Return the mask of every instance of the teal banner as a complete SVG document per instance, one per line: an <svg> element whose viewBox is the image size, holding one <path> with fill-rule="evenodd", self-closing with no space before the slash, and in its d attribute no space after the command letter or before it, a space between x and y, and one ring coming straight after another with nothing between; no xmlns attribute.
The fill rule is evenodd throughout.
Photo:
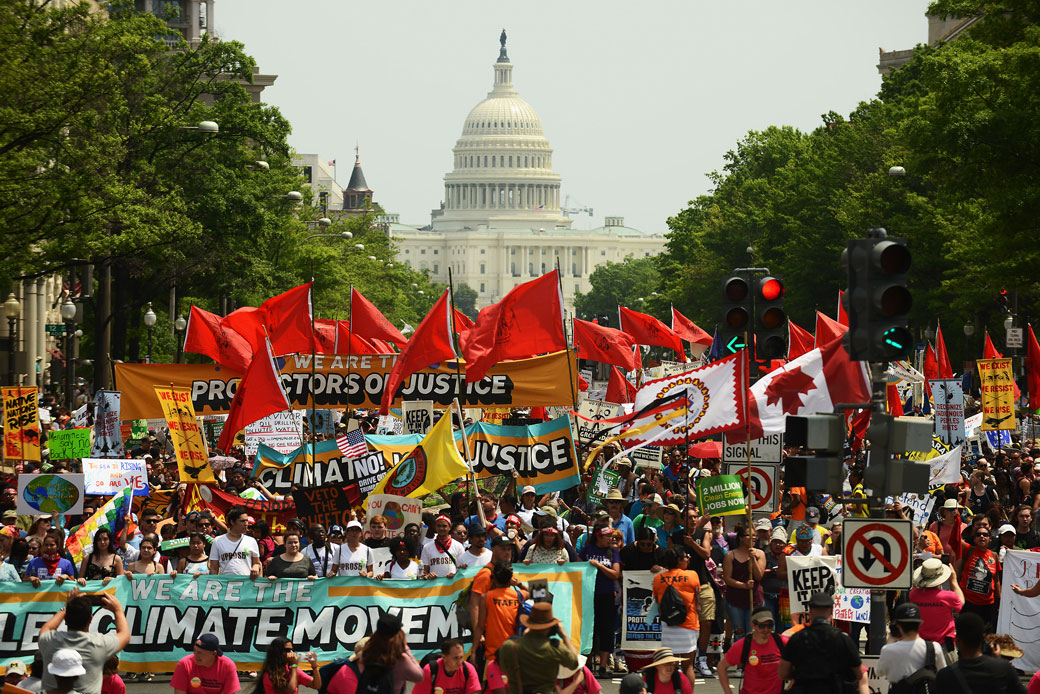
<svg viewBox="0 0 1040 694"><path fill-rule="evenodd" d="M478 570L468 567L451 578L420 581L363 579L355 577L273 581L225 576L152 576L131 581L119 576L103 588L100 581L88 581L82 592L112 591L124 606L131 631L130 645L120 654L121 668L131 672L172 672L178 660L191 652L191 645L200 634L215 633L224 651L242 671L258 671L272 638L288 636L298 651L315 651L321 663L348 656L359 638L371 634L381 612L400 614L410 647L418 660L448 638L471 639L468 630L460 633L455 616L455 600ZM27 583L0 582L0 664L16 659L30 662L37 648L38 628L66 603L66 591L76 586L71 581L59 586L45 581L38 590ZM581 652L589 653L592 643L593 609L592 599L597 569L583 562L562 565L514 565L514 573L519 580L545 579L553 596L554 615L562 621L561 627ZM113 618L108 611L97 611L90 630L104 632L114 629Z"/></svg>

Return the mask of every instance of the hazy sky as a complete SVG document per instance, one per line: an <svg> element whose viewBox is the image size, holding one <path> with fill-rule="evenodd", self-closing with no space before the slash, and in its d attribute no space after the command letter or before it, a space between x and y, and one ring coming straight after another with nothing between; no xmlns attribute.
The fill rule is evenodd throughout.
<svg viewBox="0 0 1040 694"><path fill-rule="evenodd" d="M563 177L561 197L570 196L571 207L592 207L596 215L576 217L576 228L599 226L606 215L623 215L628 226L664 233L666 219L710 187L705 175L721 166L723 156L749 130L784 124L812 130L829 109L845 115L879 89L878 48L904 49L927 40L926 0L681 0L638 3L582 0L506 3L469 0L349 2L342 0L217 0L214 10L217 35L243 42L264 73L279 75L276 84L263 92L265 102L278 106L294 127L289 143L298 151L338 159L340 184L349 180L355 142L359 143L365 175L377 201L404 222L422 226L443 196L443 175L452 168L452 151L467 113L491 90L500 30L506 28L515 89L537 110L554 152L554 170Z"/></svg>

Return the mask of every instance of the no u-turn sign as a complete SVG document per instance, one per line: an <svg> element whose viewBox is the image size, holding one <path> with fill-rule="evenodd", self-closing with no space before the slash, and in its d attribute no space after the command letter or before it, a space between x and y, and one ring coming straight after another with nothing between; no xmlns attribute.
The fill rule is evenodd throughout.
<svg viewBox="0 0 1040 694"><path fill-rule="evenodd" d="M846 518L844 522L842 556L843 567L842 582L846 588L891 589L910 589L912 579L912 521L862 518Z"/></svg>

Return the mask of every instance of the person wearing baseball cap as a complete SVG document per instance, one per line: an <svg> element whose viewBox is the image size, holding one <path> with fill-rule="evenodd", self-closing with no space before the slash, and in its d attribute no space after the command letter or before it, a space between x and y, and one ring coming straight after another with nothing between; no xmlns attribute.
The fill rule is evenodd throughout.
<svg viewBox="0 0 1040 694"><path fill-rule="evenodd" d="M829 535L829 530L819 525L821 516L819 508L814 507L808 507L805 513L805 522L793 530L790 535L790 543L794 544L796 540L796 534L798 530L803 527L808 527L811 531L811 539L813 544L822 547L824 546Z"/></svg>
<svg viewBox="0 0 1040 694"><path fill-rule="evenodd" d="M788 640L774 631L776 624L773 611L764 605L754 609L751 614L751 633L740 639L735 639L733 644L720 661L718 668L718 677L724 693L729 694L730 690L728 668L735 665L743 670L743 680L740 692L781 692L783 683L776 674L783 649Z"/></svg>
<svg viewBox="0 0 1040 694"><path fill-rule="evenodd" d="M946 666L946 659L939 643L923 640L918 634L922 620L920 607L911 602L905 602L896 606L892 611L891 635L893 640L882 647L878 662L875 666L875 673L884 677L896 688L899 683L917 672L926 668L934 672Z"/></svg>
<svg viewBox="0 0 1040 694"><path fill-rule="evenodd" d="M835 689L835 683L850 680L856 682L858 694L870 694L858 648L849 637L831 624L834 600L830 593L821 591L813 594L808 602L810 624L793 635L783 649L777 673L781 681L793 679L792 692L820 692L841 691L840 685Z"/></svg>
<svg viewBox="0 0 1040 694"><path fill-rule="evenodd" d="M207 633L199 636L193 643L193 653L182 658L178 663L171 678L170 685L176 694L234 694L241 689L235 663L222 653L219 640L215 634Z"/></svg>
<svg viewBox="0 0 1040 694"><path fill-rule="evenodd" d="M361 576L371 578L374 572L374 560L371 548L361 542L363 527L359 521L351 520L347 523L344 533L344 541L339 547L335 554L334 563L329 576Z"/></svg>
<svg viewBox="0 0 1040 694"><path fill-rule="evenodd" d="M530 485L526 485L521 489L520 502L521 506L516 513L526 525L533 526L533 516L537 508L537 494L535 488Z"/></svg>
<svg viewBox="0 0 1040 694"><path fill-rule="evenodd" d="M792 534L791 539L794 549L791 553L792 556L822 556L822 545L813 542L815 535L813 528L805 523L797 527Z"/></svg>

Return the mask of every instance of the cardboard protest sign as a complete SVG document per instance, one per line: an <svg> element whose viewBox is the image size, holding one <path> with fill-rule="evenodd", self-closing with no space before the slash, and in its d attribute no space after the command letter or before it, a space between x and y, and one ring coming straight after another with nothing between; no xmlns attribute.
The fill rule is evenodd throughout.
<svg viewBox="0 0 1040 694"><path fill-rule="evenodd" d="M300 488L310 488L336 484L342 486L346 484L356 484L362 497L368 494L386 473L387 469L382 453L375 451L355 459L346 459L335 440L318 441L313 447L309 443L286 454L281 454L261 444L254 460L252 476L258 479L271 492L277 494L289 494L294 485Z"/></svg>
<svg viewBox="0 0 1040 694"><path fill-rule="evenodd" d="M788 586L790 597L790 611L792 615L808 611L808 601L814 593L822 591L834 595L840 583L838 575L835 556L787 556Z"/></svg>
<svg viewBox="0 0 1040 694"><path fill-rule="evenodd" d="M629 650L654 651L661 646L661 630L659 618L654 607L652 592L653 573L647 571L626 571L623 575L623 617L621 643L621 648Z"/></svg>
<svg viewBox="0 0 1040 694"><path fill-rule="evenodd" d="M697 489L697 495L702 514L707 514L714 516L739 515L747 513L744 495L743 485L739 476L735 475L718 475L714 476L698 478L696 485Z"/></svg>
<svg viewBox="0 0 1040 694"><path fill-rule="evenodd" d="M187 388L169 387L155 387L154 390L164 413L177 460L181 482L191 482L203 484L212 484L217 482L208 462L208 450L196 417L191 398L191 393Z"/></svg>
<svg viewBox="0 0 1040 694"><path fill-rule="evenodd" d="M602 468L598 467L593 470L588 489L588 496L590 503L594 506L601 506L604 499L611 489L618 488L620 477L617 472L610 470L604 471Z"/></svg>
<svg viewBox="0 0 1040 694"><path fill-rule="evenodd" d="M47 443L49 452L50 460L69 460L79 458L89 457L91 453L90 429L71 429L67 430L56 430L48 433Z"/></svg>
<svg viewBox="0 0 1040 694"><path fill-rule="evenodd" d="M623 405L595 400L587 399L579 403L577 414L580 416L575 418L575 423L578 439L583 443L587 443L598 435L603 427L598 424L598 420L609 419L619 416L623 411Z"/></svg>
<svg viewBox="0 0 1040 694"><path fill-rule="evenodd" d="M38 406L38 391L36 387L5 387L0 390L2 395L4 408L4 460L41 461L41 456L39 411Z"/></svg>
<svg viewBox="0 0 1040 694"><path fill-rule="evenodd" d="M97 495L114 495L128 487L132 489L133 496L148 496L149 490L146 461L141 459L84 458L82 462L85 482L84 487L86 494Z"/></svg>
<svg viewBox="0 0 1040 694"><path fill-rule="evenodd" d="M462 384L460 402L465 407L527 407L571 404L576 397L577 380L572 372L576 367L574 352L562 351L532 358L502 362L492 367L483 380ZM217 365L157 364L114 364L117 381L121 386L123 419L148 418L162 415L152 389L157 382L190 389L196 414L227 414L241 374ZM319 409L379 408L383 388L398 355L352 355L348 381L347 357L318 354L315 361L314 395ZM430 400L445 408L455 399L457 375L455 362L448 361L412 374L395 397L393 407L400 407L402 400ZM309 409L311 405L311 354L297 354L284 357L281 379L290 403L295 409Z"/></svg>
<svg viewBox="0 0 1040 694"><path fill-rule="evenodd" d="M835 586L833 619L861 623L870 623L870 590L844 587L841 581L842 571L842 556L835 556L835 564L839 583Z"/></svg>
<svg viewBox="0 0 1040 694"><path fill-rule="evenodd" d="M83 492L84 476L80 474L50 474L28 475L18 475L18 486L16 499L17 511L21 515L62 514L81 514L83 507Z"/></svg>
<svg viewBox="0 0 1040 694"><path fill-rule="evenodd" d="M383 516L386 522L386 536L391 538L404 536L404 527L410 523L421 524L422 520L422 502L418 499L385 494L373 494L366 499L366 518L363 533L365 540L371 536L370 521L373 516L379 515Z"/></svg>
<svg viewBox="0 0 1040 694"><path fill-rule="evenodd" d="M420 400L418 401L406 401L402 403L402 411L404 426L404 433L425 435L433 425L434 417L434 404L432 400Z"/></svg>
<svg viewBox="0 0 1040 694"><path fill-rule="evenodd" d="M292 494L300 518L307 521L308 525L321 524L328 530L333 525L344 527L351 519L352 509L360 503L361 497L356 484L349 485L327 485L315 488L294 490Z"/></svg>
<svg viewBox="0 0 1040 694"><path fill-rule="evenodd" d="M118 458L124 456L124 437L121 430L121 393L117 391L99 390L95 395L94 432L94 439L91 451L89 455L94 458ZM133 437L139 439L147 435L147 425ZM132 436L136 422L132 422L130 427ZM138 426L138 431L143 427Z"/></svg>

